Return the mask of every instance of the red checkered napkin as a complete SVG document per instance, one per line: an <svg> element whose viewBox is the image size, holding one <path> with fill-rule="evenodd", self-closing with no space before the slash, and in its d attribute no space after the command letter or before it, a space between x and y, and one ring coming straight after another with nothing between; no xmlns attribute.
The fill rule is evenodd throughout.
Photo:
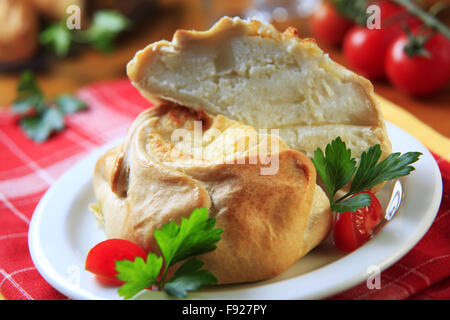
<svg viewBox="0 0 450 320"><path fill-rule="evenodd" d="M88 103L90 110L67 116L67 129L41 144L37 144L28 139L15 123L16 119L4 111L0 112L0 290L7 299L67 299L46 282L37 271L29 255L27 240L27 234L30 220L35 207L46 190L64 172L95 148L115 139L125 135L127 129L136 116L150 105L126 79L117 81L92 85L79 91L78 96ZM449 282L448 277L450 273L449 201L450 185L450 164L437 156L444 182L444 194L440 210L431 228L421 241L404 257L397 263L381 274L381 289L368 289L365 283L332 298L339 299L445 299L450 298Z"/></svg>

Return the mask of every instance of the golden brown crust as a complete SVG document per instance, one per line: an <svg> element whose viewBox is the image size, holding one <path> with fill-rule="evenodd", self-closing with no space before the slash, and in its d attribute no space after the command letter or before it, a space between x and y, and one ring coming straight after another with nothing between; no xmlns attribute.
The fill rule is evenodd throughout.
<svg viewBox="0 0 450 320"><path fill-rule="evenodd" d="M307 252L306 244L303 240L304 233L310 212L314 193L315 181L315 171L309 160L302 154L293 150L285 150L280 153L280 167L278 173L272 176L260 176L260 165L217 165L205 171L190 170L189 174L207 184L211 191L210 195L213 201L216 212L217 226L225 229L221 242L215 251L200 258L205 262L205 266L217 276L221 283L247 282L271 278L286 270Z"/></svg>
<svg viewBox="0 0 450 320"><path fill-rule="evenodd" d="M202 41L219 44L225 40L243 34L265 38L269 38L280 41L284 40L293 39L301 43L304 48L310 48L316 55L322 51L317 47L315 40L310 38L302 39L297 37L298 33L295 28L287 28L285 32L281 33L275 29L272 25L266 25L257 20L245 21L235 18L223 17L208 30L204 31L188 30L179 29L174 34L171 42L164 40L152 43L142 50L138 51L134 59L130 61L127 67L127 72L128 76L133 82L137 83L142 80L145 75L145 70L139 67L140 65L144 66L157 55L161 50L168 49L172 47L180 49L194 42L201 45ZM150 98L155 98L158 96L150 96Z"/></svg>
<svg viewBox="0 0 450 320"><path fill-rule="evenodd" d="M220 129L225 130L235 128L249 130L248 127L220 116L213 117L205 113L200 115L186 108L166 103L143 112L132 125L123 144L111 150L99 159L94 172L94 190L104 217L106 236L128 239L150 251L157 248L152 231L173 220L179 222L181 218L189 215L194 208L207 207L217 220L217 227L224 227L224 234L215 251L199 257L210 271L223 283L247 282L268 279L284 271L326 237L330 228L331 214L327 200L320 188L315 186L316 172L312 163L304 154L281 145L278 155L279 166L275 175L261 175L261 168L266 167L248 150L233 163L225 163L214 155L208 155L199 163L169 158L166 152L175 148L169 137L175 128L192 129L192 121L200 117L210 124L204 130ZM123 185L114 192L113 183L120 177L128 176ZM205 148L219 142L213 139ZM246 160L241 164L237 164L239 160Z"/></svg>
<svg viewBox="0 0 450 320"><path fill-rule="evenodd" d="M36 14L28 0L1 0L0 5L0 63L21 61L31 57L36 51L38 43L38 23Z"/></svg>

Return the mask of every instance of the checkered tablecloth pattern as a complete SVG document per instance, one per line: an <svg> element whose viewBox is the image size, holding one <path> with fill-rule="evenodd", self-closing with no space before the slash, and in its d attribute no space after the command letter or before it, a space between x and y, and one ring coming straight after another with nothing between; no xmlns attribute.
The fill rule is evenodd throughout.
<svg viewBox="0 0 450 320"><path fill-rule="evenodd" d="M89 110L66 117L67 129L41 144L37 144L28 139L18 127L16 123L16 118L4 110L0 112L0 292L8 299L67 299L46 282L40 275L33 264L28 251L27 238L28 227L35 207L44 193L58 178L64 172L94 149L114 139L125 135L127 129L135 117L151 105L137 91L127 79L117 81L95 84L80 90L77 95L89 104ZM334 297L336 299L450 299L449 275L450 271L450 241L449 222L450 164L436 155L444 179L444 193L440 210L431 228L421 241L405 256L397 263L381 274L381 289L369 290L365 283Z"/></svg>

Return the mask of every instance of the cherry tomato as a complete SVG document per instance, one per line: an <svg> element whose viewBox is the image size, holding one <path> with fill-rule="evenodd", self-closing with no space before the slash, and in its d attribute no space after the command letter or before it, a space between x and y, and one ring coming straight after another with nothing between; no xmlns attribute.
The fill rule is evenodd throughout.
<svg viewBox="0 0 450 320"><path fill-rule="evenodd" d="M384 77L384 58L385 54L384 35L383 31L376 29L370 30L365 27L359 26L354 26L347 34L344 40L343 49L344 54L351 68L358 73L367 78L374 79Z"/></svg>
<svg viewBox="0 0 450 320"><path fill-rule="evenodd" d="M354 24L352 21L340 15L335 8L333 4L328 1L322 1L310 16L309 25L313 36L318 40L331 45L337 45L341 43L346 33Z"/></svg>
<svg viewBox="0 0 450 320"><path fill-rule="evenodd" d="M366 191L363 193L368 193L371 198L371 205L357 210L356 212L351 212L339 213L338 212L334 229L334 241L337 248L343 251L352 251L356 249L366 242L373 233L374 230L381 220L383 216L383 210L376 196L370 192Z"/></svg>
<svg viewBox="0 0 450 320"><path fill-rule="evenodd" d="M414 17L406 17L407 12L404 8L387 1L379 1L374 3L380 6L380 15L381 29L369 29L365 26L356 26L349 30L344 39L343 46L343 52L351 68L365 77L372 79L378 79L385 76L385 57L390 44L403 32L402 24L406 24L411 28L420 24L420 21Z"/></svg>
<svg viewBox="0 0 450 320"><path fill-rule="evenodd" d="M408 35L402 35L395 40L390 47L386 56L386 71L389 81L400 89L411 95L427 95L437 91L445 87L450 80L450 41L440 34L435 34L425 43L424 48L429 53L429 57L421 55L416 55L412 57L408 56L404 49L408 42Z"/></svg>
<svg viewBox="0 0 450 320"><path fill-rule="evenodd" d="M119 286L123 284L124 282L120 280L115 277L107 277L97 274L95 276L97 281L105 286Z"/></svg>
<svg viewBox="0 0 450 320"><path fill-rule="evenodd" d="M147 257L147 253L137 245L127 240L119 239L110 239L99 243L90 250L86 259L85 265L85 269L95 274L100 282L107 285L119 285L124 283L116 278L117 272L115 269L115 261L120 260L125 260L125 259L134 261L135 257L141 257L145 260Z"/></svg>

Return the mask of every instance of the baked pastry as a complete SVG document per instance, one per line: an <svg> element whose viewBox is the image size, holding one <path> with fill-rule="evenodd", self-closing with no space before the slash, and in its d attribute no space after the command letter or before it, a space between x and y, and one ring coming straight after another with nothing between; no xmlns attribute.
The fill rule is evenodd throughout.
<svg viewBox="0 0 450 320"><path fill-rule="evenodd" d="M82 27L88 26L89 22L83 20L90 20L92 15L98 11L107 9L120 11L124 15L130 16L142 7L143 7L147 4L153 2L148 0L129 0L125 1L121 0L88 0L90 1L82 0L31 0L37 9L44 17L55 20L60 20L65 18L74 12L67 12L67 8L71 5L77 5L80 9Z"/></svg>
<svg viewBox="0 0 450 320"><path fill-rule="evenodd" d="M223 17L209 30L205 32L178 30L171 41L161 41L153 43L137 53L127 68L129 78L142 94L152 100L165 99L216 115L221 114L227 117L255 127L268 129L279 128L281 137L288 146L311 156L317 147L323 148L339 135L352 151L352 156L358 159L363 151L376 144L380 143L384 158L391 152L391 146L381 114L370 82L331 60L316 44L313 39L298 39L296 29L289 28L282 34L273 27L255 20L245 21L238 18Z"/></svg>
<svg viewBox="0 0 450 320"><path fill-rule="evenodd" d="M84 17L86 5L85 0L31 0L36 9L39 13L48 18L55 20L61 20L67 17L72 12L67 12L68 7L72 5L77 5L80 9L81 19L85 18Z"/></svg>
<svg viewBox="0 0 450 320"><path fill-rule="evenodd" d="M216 226L224 228L224 232L216 250L199 256L206 266L218 279L220 284L255 281L271 278L284 271L324 239L329 233L332 222L332 215L327 197L320 187L316 186L316 171L310 159L302 153L288 148L285 143L276 136L258 132L253 128L220 115L213 116L202 111L184 107L168 101L164 101L140 114L130 128L123 144L112 149L100 158L95 168L94 179L94 190L98 203L97 210L108 238L120 238L130 240L145 249L154 251L158 249L153 234L154 230L173 220L179 223L182 217L188 217L194 208L206 207L217 220ZM269 172L263 169L276 168ZM196 136L201 128L201 136Z"/></svg>
<svg viewBox="0 0 450 320"><path fill-rule="evenodd" d="M1 0L0 5L0 63L10 63L25 60L33 55L37 49L38 41L38 25L37 16L34 10L30 5L28 0Z"/></svg>

